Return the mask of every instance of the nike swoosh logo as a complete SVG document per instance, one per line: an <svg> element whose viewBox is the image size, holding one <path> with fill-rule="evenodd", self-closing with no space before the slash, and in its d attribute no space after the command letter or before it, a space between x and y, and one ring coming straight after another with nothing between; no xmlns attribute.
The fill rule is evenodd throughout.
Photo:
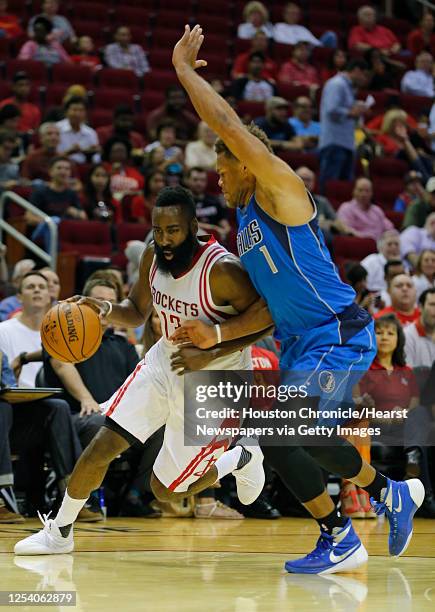
<svg viewBox="0 0 435 612"><path fill-rule="evenodd" d="M342 554L337 556L333 551L330 554L330 561L335 564L340 562L344 560L354 553L359 547L361 545L359 544Z"/></svg>
<svg viewBox="0 0 435 612"><path fill-rule="evenodd" d="M393 509L397 512L401 512L402 510L402 502L401 498L400 491L398 491L399 502L397 507Z"/></svg>

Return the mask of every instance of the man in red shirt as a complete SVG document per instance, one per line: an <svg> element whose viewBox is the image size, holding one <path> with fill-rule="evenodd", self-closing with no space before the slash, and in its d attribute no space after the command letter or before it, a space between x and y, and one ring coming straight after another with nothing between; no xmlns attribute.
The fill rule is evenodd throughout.
<svg viewBox="0 0 435 612"><path fill-rule="evenodd" d="M251 54L258 51L264 55L265 59L263 70L260 76L264 79L273 81L276 80L277 70L277 65L269 56L268 51L269 43L267 35L259 29L251 40L251 47L249 51L238 54L234 62L233 69L231 75L233 79L241 78L246 76L248 72L248 65Z"/></svg>
<svg viewBox="0 0 435 612"><path fill-rule="evenodd" d="M420 23L420 27L413 30L408 34L407 41L407 48L412 54L417 55L423 51L427 51L434 55L435 55L435 36L434 29L435 21L432 13L426 12L423 16Z"/></svg>
<svg viewBox="0 0 435 612"><path fill-rule="evenodd" d="M127 140L131 143L133 149L143 149L145 145L144 139L140 133L133 130L134 120L134 113L130 106L122 104L115 108L113 118L113 123L110 125L100 127L96 129L101 147L105 144L109 138L116 137Z"/></svg>
<svg viewBox="0 0 435 612"><path fill-rule="evenodd" d="M385 54L397 53L400 49L400 43L394 33L389 29L379 25L376 22L376 13L373 7L366 5L359 8L357 15L358 17L359 25L355 26L351 29L348 41L348 48L363 51L373 48L379 49Z"/></svg>
<svg viewBox="0 0 435 612"><path fill-rule="evenodd" d="M316 68L309 63L310 49L310 45L306 42L300 40L293 48L291 60L284 63L281 68L278 75L278 81L285 84L302 85L316 88L320 86L320 79Z"/></svg>
<svg viewBox="0 0 435 612"><path fill-rule="evenodd" d="M399 274L391 279L388 287L388 291L391 297L391 306L384 308L375 314L375 319L389 313L394 313L402 325L405 326L417 321L420 315L420 310L416 304L416 291L415 286L410 276L406 274Z"/></svg>
<svg viewBox="0 0 435 612"><path fill-rule="evenodd" d="M37 129L41 120L41 113L39 109L35 104L28 102L31 89L31 82L26 72L20 71L13 76L12 87L13 96L10 97L0 102L0 108L8 104L12 104L18 107L21 113L18 125L18 131L21 132L33 131Z"/></svg>

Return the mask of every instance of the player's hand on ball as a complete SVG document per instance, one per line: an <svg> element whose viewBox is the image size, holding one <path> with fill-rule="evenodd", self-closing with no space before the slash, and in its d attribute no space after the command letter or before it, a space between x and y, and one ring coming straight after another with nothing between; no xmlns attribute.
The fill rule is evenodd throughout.
<svg viewBox="0 0 435 612"><path fill-rule="evenodd" d="M80 295L76 295L63 301L68 302L74 302L80 305L86 305L90 307L99 315L100 319L104 319L107 315L110 308L108 302L95 298Z"/></svg>
<svg viewBox="0 0 435 612"><path fill-rule="evenodd" d="M192 320L188 321L185 321L178 327L170 338L171 341L175 344L182 344L189 342L201 349L211 348L217 344L217 337L215 327L198 320Z"/></svg>
<svg viewBox="0 0 435 612"><path fill-rule="evenodd" d="M184 33L181 39L177 43L174 48L172 59L173 64L176 70L179 70L187 66L189 66L195 70L199 68L207 66L207 62L204 60L197 60L197 56L205 36L202 33L202 28L196 24L192 30L186 24Z"/></svg>
<svg viewBox="0 0 435 612"><path fill-rule="evenodd" d="M99 404L91 397L81 400L80 404L81 408L79 417L90 415L94 413L101 413L101 408Z"/></svg>
<svg viewBox="0 0 435 612"><path fill-rule="evenodd" d="M214 351L207 351L199 349L190 344L188 345L180 345L175 353L171 357L171 370L175 372L179 376L183 375L186 371L196 371L205 368L212 360L216 358Z"/></svg>

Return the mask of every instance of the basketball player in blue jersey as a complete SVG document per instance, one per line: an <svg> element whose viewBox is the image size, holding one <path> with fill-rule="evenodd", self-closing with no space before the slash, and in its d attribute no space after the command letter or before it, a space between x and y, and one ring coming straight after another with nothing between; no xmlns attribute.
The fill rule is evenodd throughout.
<svg viewBox="0 0 435 612"><path fill-rule="evenodd" d="M284 161L275 156L264 133L255 126L244 126L235 112L196 71L207 63L197 57L204 38L199 25L191 29L187 26L173 53L173 65L198 114L219 136L216 146L219 182L228 205L239 209L238 249L241 260L262 300L254 304L246 312L214 327L197 321L187 322L174 333L173 340L177 342L191 341L199 348L206 349L219 343L256 332L269 326L272 316L276 336L281 342L281 369L294 373L311 372L309 394L319 398L320 411L332 397L335 407L350 401L350 389L369 367L376 352L373 323L370 316L354 303L354 290L340 280L316 220L316 208L303 183ZM378 514L385 513L390 523L389 550L394 557L403 554L411 540L413 515L424 500L424 487L418 479L401 482L391 481L365 462L351 444L336 435L329 445L263 447L265 458L318 522L321 534L314 550L303 558L285 563L287 571L297 573L328 573L351 570L367 561L367 554L350 521L340 516L325 489L320 467L351 481L368 492ZM353 70L356 79L364 76L360 67Z"/></svg>

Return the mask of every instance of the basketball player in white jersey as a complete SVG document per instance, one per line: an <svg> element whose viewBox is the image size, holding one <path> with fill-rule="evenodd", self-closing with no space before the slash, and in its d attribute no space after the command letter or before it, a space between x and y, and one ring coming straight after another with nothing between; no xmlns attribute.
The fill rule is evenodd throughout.
<svg viewBox="0 0 435 612"><path fill-rule="evenodd" d="M117 305L92 298L77 296L71 299L91 306L111 324L123 327L136 327L142 324L152 305L158 311L164 337L153 346L122 386L104 406L106 418L104 425L80 457L70 478L64 499L56 518L40 517L44 525L43 530L15 544L15 553L19 555L69 553L74 549L72 525L91 492L99 487L111 461L138 440L144 442L161 426L166 425L163 445L153 467L151 485L156 498L165 501L172 501L200 492L231 472L235 476L239 500L248 505L258 497L264 485L263 455L256 441L241 440L235 447L228 450L232 440L211 440L207 446L184 446L184 378L171 369L171 359L176 365L178 349L168 340L182 321L197 318L204 322L217 325L229 317L245 311L258 302L259 298L240 262L213 239L201 241L197 238L198 226L193 198L188 190L178 187L162 189L153 212L154 243L145 252L141 261L139 278L126 300ZM194 348L198 353L198 370L202 359L208 370L242 370L251 368L249 346L265 333L259 333L221 345L213 350L213 361L207 353ZM271 317L264 309L264 329L270 331Z"/></svg>

